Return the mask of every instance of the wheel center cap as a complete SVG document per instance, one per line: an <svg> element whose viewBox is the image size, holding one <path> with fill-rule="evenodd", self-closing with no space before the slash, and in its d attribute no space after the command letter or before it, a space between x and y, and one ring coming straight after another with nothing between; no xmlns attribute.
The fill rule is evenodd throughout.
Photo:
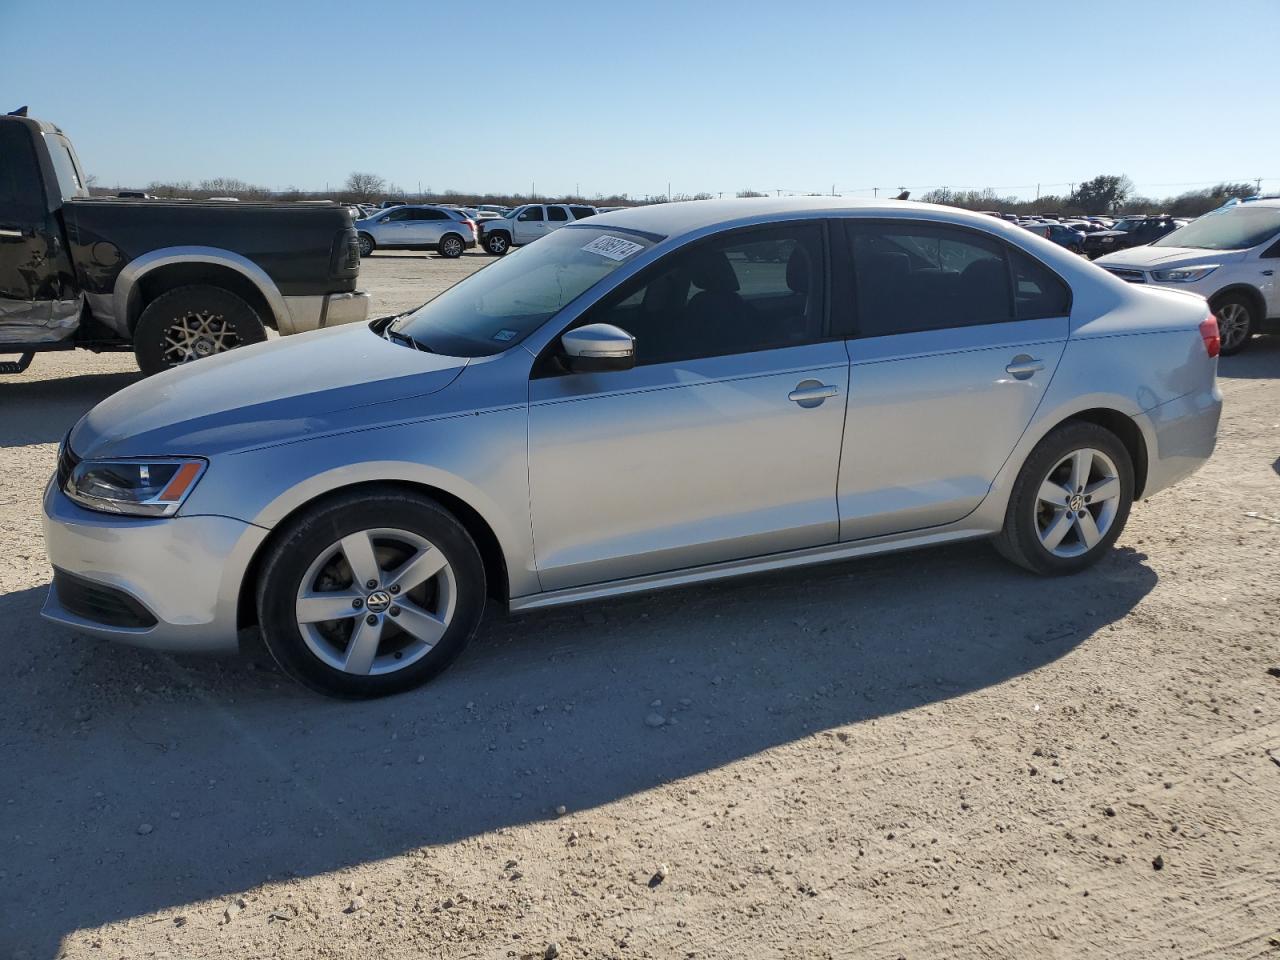
<svg viewBox="0 0 1280 960"><path fill-rule="evenodd" d="M1084 509L1085 502L1083 496L1079 494L1073 495L1069 503L1069 509L1078 512Z"/></svg>
<svg viewBox="0 0 1280 960"><path fill-rule="evenodd" d="M194 349L196 353L203 357L211 355L215 352L214 344L208 339L201 338L195 342Z"/></svg>
<svg viewBox="0 0 1280 960"><path fill-rule="evenodd" d="M381 613L386 611L391 605L392 600L390 594L385 591L380 590L372 593L367 597L366 604L367 609L372 613Z"/></svg>

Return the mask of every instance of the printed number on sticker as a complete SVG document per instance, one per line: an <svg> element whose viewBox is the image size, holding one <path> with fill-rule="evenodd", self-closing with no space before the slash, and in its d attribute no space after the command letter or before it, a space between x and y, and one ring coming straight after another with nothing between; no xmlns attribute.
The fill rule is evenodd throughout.
<svg viewBox="0 0 1280 960"><path fill-rule="evenodd" d="M581 248L585 251L594 253L616 261L622 261L644 249L642 245L614 236L602 235Z"/></svg>

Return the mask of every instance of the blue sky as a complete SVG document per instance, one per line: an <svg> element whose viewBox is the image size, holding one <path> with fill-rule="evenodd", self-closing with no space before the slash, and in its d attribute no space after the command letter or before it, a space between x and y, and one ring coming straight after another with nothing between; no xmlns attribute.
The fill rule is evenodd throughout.
<svg viewBox="0 0 1280 960"><path fill-rule="evenodd" d="M1161 196L1217 180L1265 177L1264 189L1280 191L1280 100L1265 76L1280 29L1278 0L1111 2L775 2L405 2L80 2L76 0L0 0L0 86L10 109L24 103L71 134L86 169L106 185L231 176L277 188L334 189L353 170L371 170L411 191L418 188L596 194L760 190L831 190L870 196L869 187L991 187L1026 197L1104 172L1129 174L1141 192Z"/></svg>

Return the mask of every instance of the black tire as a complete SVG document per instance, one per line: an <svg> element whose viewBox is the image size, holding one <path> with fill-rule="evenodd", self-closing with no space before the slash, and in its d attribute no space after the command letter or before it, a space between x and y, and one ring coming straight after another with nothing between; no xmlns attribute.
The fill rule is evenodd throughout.
<svg viewBox="0 0 1280 960"><path fill-rule="evenodd" d="M997 550L1008 560L1040 575L1064 575L1078 572L1097 562L1113 545L1122 532L1131 508L1134 489L1134 474L1132 461L1127 449L1115 434L1095 424L1075 420L1056 428L1038 443L1027 458L1014 483L1003 528L993 541ZM1075 451L1087 449L1099 450L1115 464L1120 491L1114 516L1109 526L1095 545L1076 556L1059 556L1047 549L1040 539L1038 517L1041 509L1040 488L1052 469Z"/></svg>
<svg viewBox="0 0 1280 960"><path fill-rule="evenodd" d="M376 243L371 235L363 231L358 233L358 239L359 253L361 258L370 257L376 248Z"/></svg>
<svg viewBox="0 0 1280 960"><path fill-rule="evenodd" d="M437 251L440 256L447 259L455 259L461 257L465 248L465 244L461 236L455 233L449 233L442 237L437 246Z"/></svg>
<svg viewBox="0 0 1280 960"><path fill-rule="evenodd" d="M135 355L140 369L149 375L231 349L266 340L266 330L257 312L244 300L227 289L211 285L199 284L175 288L162 294L145 307L138 319L134 332ZM180 345L175 338L181 337L184 345ZM202 329L208 332L191 334Z"/></svg>
<svg viewBox="0 0 1280 960"><path fill-rule="evenodd" d="M364 699L403 692L423 684L444 670L466 646L478 628L487 598L484 564L472 538L450 513L430 499L390 487L375 487L332 497L294 519L279 531L264 558L255 599L263 641L284 672L316 692L339 698ZM429 541L447 559L456 589L452 619L435 645L410 665L386 674L354 675L325 663L308 644L297 618L296 604L303 577L326 550L349 534L389 527L415 534ZM397 631L382 637L377 648L380 652L403 636ZM378 630L394 624L395 602ZM349 631L363 615L354 615ZM372 616L373 596L366 607ZM399 652L384 654L399 659Z"/></svg>
<svg viewBox="0 0 1280 960"><path fill-rule="evenodd" d="M487 253L494 256L503 256L509 251L511 244L510 235L504 230L485 232L484 247Z"/></svg>
<svg viewBox="0 0 1280 960"><path fill-rule="evenodd" d="M1220 356L1230 356L1239 353L1248 348L1259 326L1259 318L1255 306L1246 295L1236 292L1230 292L1214 298L1211 302L1211 310L1219 320L1220 346ZM1224 331L1222 324L1222 314L1225 310L1247 318L1247 327L1233 326Z"/></svg>

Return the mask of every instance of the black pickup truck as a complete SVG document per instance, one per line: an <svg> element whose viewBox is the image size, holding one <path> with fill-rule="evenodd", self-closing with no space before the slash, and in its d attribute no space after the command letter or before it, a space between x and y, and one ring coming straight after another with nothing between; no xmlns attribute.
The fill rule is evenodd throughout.
<svg viewBox="0 0 1280 960"><path fill-rule="evenodd" d="M78 347L96 351L133 350L142 371L151 373L266 338L267 326L287 334L366 319L369 297L356 289L360 260L356 233L346 207L318 204L201 202L178 200L90 198L72 144L55 125L21 115L0 116L0 358L0 373L22 373L37 352Z"/></svg>

